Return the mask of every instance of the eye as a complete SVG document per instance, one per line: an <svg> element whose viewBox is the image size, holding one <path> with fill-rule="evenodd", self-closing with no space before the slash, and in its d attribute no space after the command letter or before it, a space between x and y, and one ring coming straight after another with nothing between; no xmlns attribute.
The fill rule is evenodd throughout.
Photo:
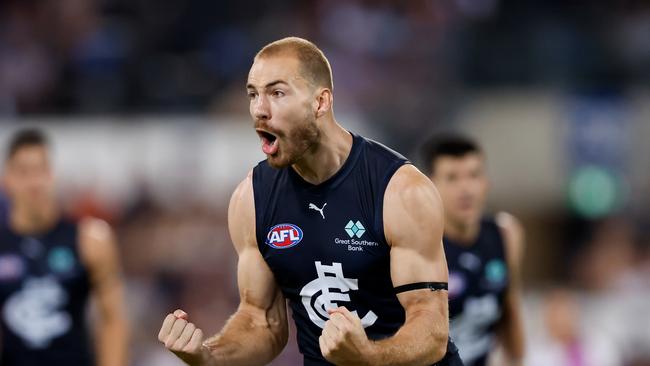
<svg viewBox="0 0 650 366"><path fill-rule="evenodd" d="M256 97L256 93L253 91L248 91L247 94L249 99L254 99Z"/></svg>
<svg viewBox="0 0 650 366"><path fill-rule="evenodd" d="M286 94L283 91L279 90L274 90L272 93L273 96L276 97L282 97Z"/></svg>

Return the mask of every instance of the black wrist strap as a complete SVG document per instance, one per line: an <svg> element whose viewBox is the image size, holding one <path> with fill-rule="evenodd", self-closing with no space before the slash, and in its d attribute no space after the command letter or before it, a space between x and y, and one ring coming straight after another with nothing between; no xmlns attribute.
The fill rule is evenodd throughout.
<svg viewBox="0 0 650 366"><path fill-rule="evenodd" d="M419 282L398 286L394 288L394 292L397 294L404 292L409 291L420 289L430 289L431 291L448 290L448 282Z"/></svg>

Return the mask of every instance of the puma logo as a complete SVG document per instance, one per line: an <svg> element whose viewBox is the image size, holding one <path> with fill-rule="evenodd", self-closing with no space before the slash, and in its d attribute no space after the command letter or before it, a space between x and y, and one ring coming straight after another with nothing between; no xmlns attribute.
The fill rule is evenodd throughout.
<svg viewBox="0 0 650 366"><path fill-rule="evenodd" d="M321 215L324 220L325 218L323 210L327 204L327 203L324 204L322 208L317 208L319 207L312 203L309 203L309 205L308 209L312 209L318 211Z"/></svg>

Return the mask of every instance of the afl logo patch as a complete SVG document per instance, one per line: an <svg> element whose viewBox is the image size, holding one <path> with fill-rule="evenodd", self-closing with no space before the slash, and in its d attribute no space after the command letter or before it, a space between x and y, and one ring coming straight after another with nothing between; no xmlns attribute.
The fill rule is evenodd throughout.
<svg viewBox="0 0 650 366"><path fill-rule="evenodd" d="M267 235L266 244L274 248L279 249L286 249L292 247L296 245L302 240L303 236L303 232L298 226L287 223L274 225L269 231Z"/></svg>

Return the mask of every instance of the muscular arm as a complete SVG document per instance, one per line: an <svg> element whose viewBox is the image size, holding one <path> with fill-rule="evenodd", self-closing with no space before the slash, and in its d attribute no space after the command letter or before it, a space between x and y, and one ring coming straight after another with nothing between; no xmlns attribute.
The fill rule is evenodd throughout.
<svg viewBox="0 0 650 366"><path fill-rule="evenodd" d="M510 275L508 288L505 297L503 314L498 327L497 335L506 355L509 359L511 365L522 365L525 347L523 323L521 309L521 264L524 247L524 231L521 225L515 217L506 213L499 213L496 219L503 235L505 244L506 258Z"/></svg>
<svg viewBox="0 0 650 366"><path fill-rule="evenodd" d="M288 334L285 299L276 283L273 275L258 249L255 234L255 220L252 181L250 173L246 180L242 182L233 195L228 213L230 233L239 257L238 270L238 279L240 298L240 306L220 333L205 342L213 358L217 360L217 365L260 365L267 364L281 352L287 342Z"/></svg>
<svg viewBox="0 0 650 366"><path fill-rule="evenodd" d="M80 225L79 240L81 257L89 271L91 282L93 299L97 306L99 315L98 325L95 331L96 335L97 365L102 366L119 366L127 364L127 343L128 331L124 305L123 286L115 241L111 229L105 222L94 219L86 219Z"/></svg>
<svg viewBox="0 0 650 366"><path fill-rule="evenodd" d="M238 255L238 284L240 296L240 304L237 310L219 333L204 341L200 351L193 348L187 341L196 337L191 333L182 329L188 325L195 326L180 318L174 323L174 315L170 314L163 325L159 338L171 350L188 364L218 366L225 365L234 366L265 365L277 356L285 346L288 338L288 329L285 299L276 283L273 275L258 249L255 234L255 218L252 183L252 176L250 172L248 177L237 187L231 199L228 214L230 234ZM175 343L187 333L185 342Z"/></svg>
<svg viewBox="0 0 650 366"><path fill-rule="evenodd" d="M384 221L385 235L391 246L391 275L394 286L420 282L448 282L447 266L442 245L443 221L442 205L438 194L432 183L413 166L405 165L398 170L391 180L385 193L384 210ZM374 358L370 364L377 365L430 365L445 357L448 338L448 299L446 291L433 291L426 289L419 289L398 294L398 298L406 313L406 320L404 324L394 336L374 343L373 350Z"/></svg>

